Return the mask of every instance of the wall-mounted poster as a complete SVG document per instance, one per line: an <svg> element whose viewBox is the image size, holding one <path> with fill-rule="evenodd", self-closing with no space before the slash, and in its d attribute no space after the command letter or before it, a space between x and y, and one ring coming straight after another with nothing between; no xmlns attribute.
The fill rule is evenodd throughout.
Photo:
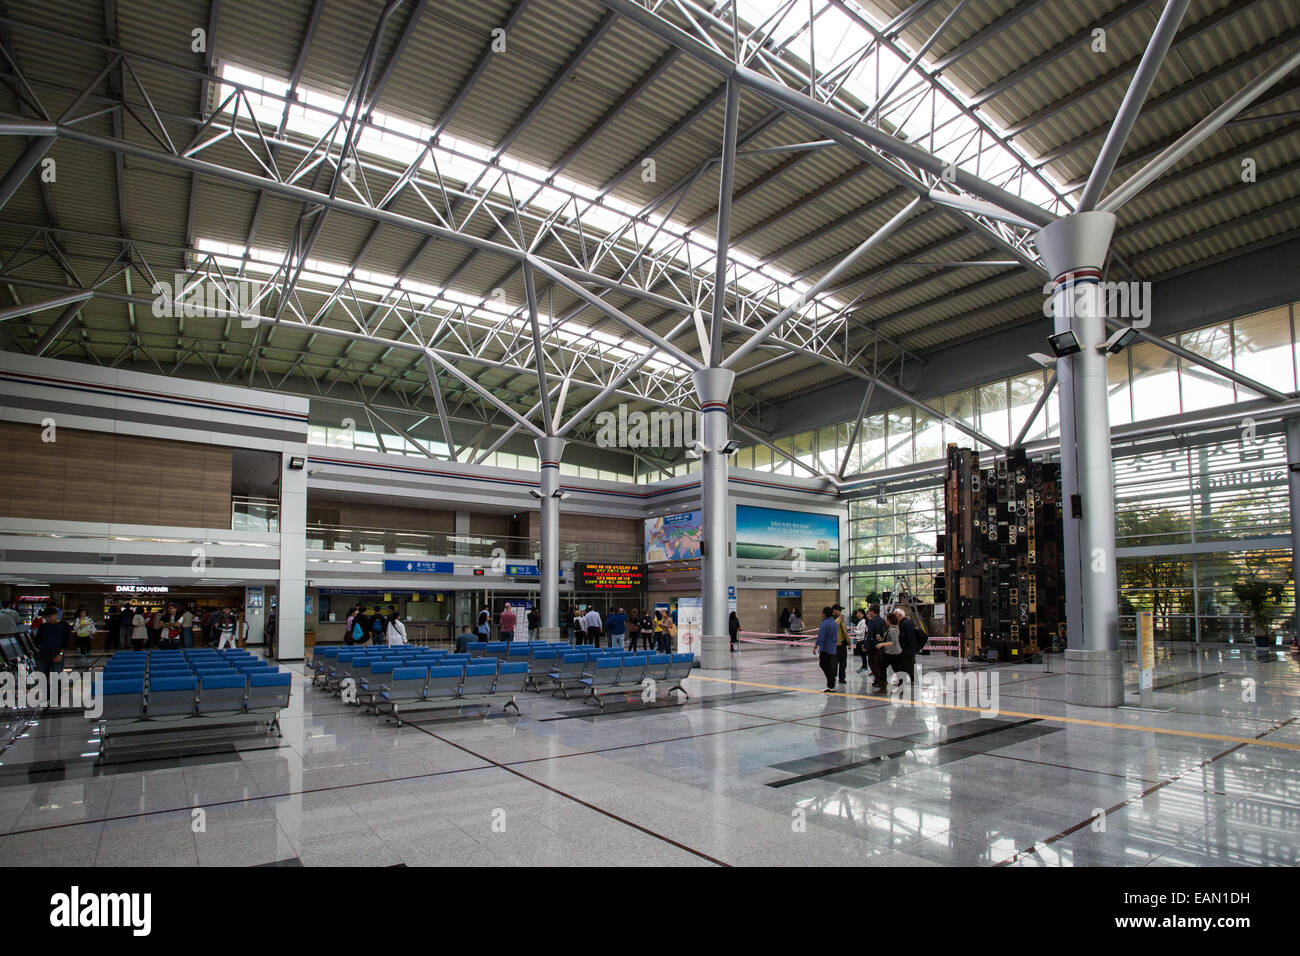
<svg viewBox="0 0 1300 956"><path fill-rule="evenodd" d="M653 562L700 559L701 522L702 512L697 510L678 514L650 518L645 521L645 539L646 561Z"/></svg>
<svg viewBox="0 0 1300 956"><path fill-rule="evenodd" d="M838 516L738 505L736 509L736 556L741 559L774 560L803 560L808 562L837 564L839 560L839 521Z"/></svg>

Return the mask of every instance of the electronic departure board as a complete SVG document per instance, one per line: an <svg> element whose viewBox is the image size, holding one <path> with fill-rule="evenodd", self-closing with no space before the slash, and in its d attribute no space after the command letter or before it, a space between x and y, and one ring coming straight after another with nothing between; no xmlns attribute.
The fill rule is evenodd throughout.
<svg viewBox="0 0 1300 956"><path fill-rule="evenodd" d="M574 563L574 588L580 590L629 590L642 588L644 581L644 564Z"/></svg>

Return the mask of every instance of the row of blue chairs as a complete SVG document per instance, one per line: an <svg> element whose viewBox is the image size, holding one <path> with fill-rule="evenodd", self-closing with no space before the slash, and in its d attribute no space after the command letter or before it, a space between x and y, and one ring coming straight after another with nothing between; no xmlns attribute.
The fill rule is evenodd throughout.
<svg viewBox="0 0 1300 956"><path fill-rule="evenodd" d="M105 678L102 691L104 706L100 721L137 721L266 713L278 732L278 711L288 706L293 676L276 668L243 673L165 676L117 676Z"/></svg>
<svg viewBox="0 0 1300 956"><path fill-rule="evenodd" d="M511 662L395 665L389 662L374 665L376 688L367 701L367 707L376 714L385 714L400 725L411 712L462 706L468 703L487 703L490 707L494 700L503 700L503 710L512 707L519 713L516 695L524 691L529 681L529 668L526 662Z"/></svg>
<svg viewBox="0 0 1300 956"><path fill-rule="evenodd" d="M311 672L313 685L334 691L340 690L345 680L352 678L354 682L365 674L370 664L382 661L420 661L426 664L447 660L464 663L470 660L469 654L451 655L446 649L403 645L388 646L387 645L361 647L351 646L319 648L306 665Z"/></svg>
<svg viewBox="0 0 1300 956"><path fill-rule="evenodd" d="M404 713L484 701L496 695L510 694L502 709L512 707L519 713L516 695L530 686L537 687L536 675L524 661L509 661L423 665L381 661L370 664L367 683L372 689L363 703L376 714L383 714L401 725ZM643 694L652 685L657 698L660 684L666 685L665 694L677 692L689 697L681 683L691 672L694 662L693 654L565 654L555 669L545 675L568 700L568 691L579 687L585 691L585 701L604 706L604 695L635 693Z"/></svg>
<svg viewBox="0 0 1300 956"><path fill-rule="evenodd" d="M280 732L279 711L289 705L293 677L245 650L231 649L220 651L206 649L156 650L118 652L105 664L101 724L101 753L105 752L109 731L161 729L188 718L204 718L209 725L217 718L267 717L268 726Z"/></svg>
<svg viewBox="0 0 1300 956"><path fill-rule="evenodd" d="M615 650L565 654L559 660L556 669L547 675L556 692L568 699L571 690L581 690L584 694L584 701L597 703L603 708L603 696L607 694L621 694L653 687L653 694L657 697L661 684L666 685L665 694L679 692L685 697L690 697L681 683L691 674L695 655L688 653L660 654L640 654Z"/></svg>

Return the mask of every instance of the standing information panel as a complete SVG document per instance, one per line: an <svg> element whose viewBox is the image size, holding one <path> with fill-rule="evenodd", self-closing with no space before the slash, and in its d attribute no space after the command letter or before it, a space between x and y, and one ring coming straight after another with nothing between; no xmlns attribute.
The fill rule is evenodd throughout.
<svg viewBox="0 0 1300 956"><path fill-rule="evenodd" d="M675 650L679 653L690 653L699 655L701 651L701 642L703 631L703 614L702 599L697 597L683 597L678 600L677 641Z"/></svg>

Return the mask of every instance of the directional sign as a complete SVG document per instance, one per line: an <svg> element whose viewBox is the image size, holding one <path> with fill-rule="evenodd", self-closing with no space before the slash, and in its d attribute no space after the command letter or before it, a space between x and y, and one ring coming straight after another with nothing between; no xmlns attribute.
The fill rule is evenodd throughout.
<svg viewBox="0 0 1300 956"><path fill-rule="evenodd" d="M403 559L384 559L384 572L450 575L454 572L454 564L450 562L423 561Z"/></svg>

